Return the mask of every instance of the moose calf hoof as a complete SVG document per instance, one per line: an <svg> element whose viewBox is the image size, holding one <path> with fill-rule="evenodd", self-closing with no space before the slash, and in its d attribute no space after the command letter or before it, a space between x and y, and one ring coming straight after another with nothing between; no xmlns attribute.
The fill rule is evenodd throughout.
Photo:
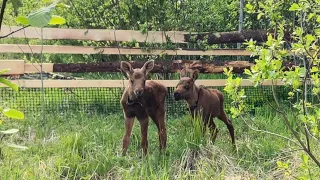
<svg viewBox="0 0 320 180"><path fill-rule="evenodd" d="M127 150L123 149L122 150L122 156L126 156L127 154Z"/></svg>
<svg viewBox="0 0 320 180"><path fill-rule="evenodd" d="M236 144L233 144L233 154L237 153L238 151Z"/></svg>

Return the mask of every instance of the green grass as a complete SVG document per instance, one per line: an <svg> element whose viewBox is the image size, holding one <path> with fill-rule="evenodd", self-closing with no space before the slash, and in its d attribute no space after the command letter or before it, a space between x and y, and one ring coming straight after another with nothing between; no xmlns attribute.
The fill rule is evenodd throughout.
<svg viewBox="0 0 320 180"><path fill-rule="evenodd" d="M237 153L233 155L231 141L227 129L221 121L215 120L220 130L214 146L210 141L208 136L202 137L196 128L192 125L189 116L167 119L167 131L168 137L167 150L165 154L160 154L156 126L150 122L148 134L149 146L149 155L145 158L141 157L142 153L140 147L140 127L136 119L127 156L121 156L122 138L124 134L124 122L122 113L107 116L96 114L88 114L76 112L63 115L55 114L47 114L46 122L43 127L39 115L29 115L25 121L5 121L0 129L19 128L20 132L10 137L4 138L5 142L12 142L30 147L24 151L6 147L2 148L3 157L0 161L0 179L122 179L225 179L229 178L240 179L240 177L255 177L255 179L282 179L282 173L276 169L276 161L289 159L296 163L301 160L297 158L298 151L284 153L297 148L286 140L252 130L240 119L233 119L238 149ZM255 127L278 133L290 137L289 132L281 122L280 117L274 114L267 108L257 108L254 119Z"/></svg>

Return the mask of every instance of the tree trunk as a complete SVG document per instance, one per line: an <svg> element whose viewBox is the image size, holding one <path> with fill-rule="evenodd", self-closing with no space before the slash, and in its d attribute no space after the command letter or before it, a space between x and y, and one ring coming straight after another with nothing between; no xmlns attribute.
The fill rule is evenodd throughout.
<svg viewBox="0 0 320 180"><path fill-rule="evenodd" d="M7 0L3 0L0 14L0 31L1 29L2 24L3 20L3 17L4 15L7 2Z"/></svg>

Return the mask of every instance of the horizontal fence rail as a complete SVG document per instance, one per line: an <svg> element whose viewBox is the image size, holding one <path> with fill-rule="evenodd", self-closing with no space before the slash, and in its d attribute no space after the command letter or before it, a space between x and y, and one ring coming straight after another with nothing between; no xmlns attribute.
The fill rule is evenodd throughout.
<svg viewBox="0 0 320 180"><path fill-rule="evenodd" d="M267 31L262 29L258 30L249 30L225 32L197 32L175 31L147 31L145 34L140 31L130 30L121 30L99 29L83 29L61 28L43 28L43 38L50 40L68 39L79 40L108 41L128 41L143 42L164 43L168 42L179 43L184 43L195 42L206 39L206 42L210 45L214 44L233 43L241 43L251 39L258 42L263 42L267 40ZM29 27L7 26L3 25L1 29L0 35L1 37L5 36L17 38L28 38L41 39L41 28ZM289 32L285 32L284 38L289 41L291 40L291 36ZM270 32L268 33L274 34L274 32Z"/></svg>
<svg viewBox="0 0 320 180"><path fill-rule="evenodd" d="M147 49L149 50L138 48L123 48L107 47L73 46L69 46L63 45L65 46L51 45L43 45L42 53L65 54L109 54L116 55L120 54L135 55L159 55L163 54L172 55L205 55L212 56L210 55L225 56L250 56L252 53L249 51L242 49L217 49L204 51L200 50L182 49L173 50L157 49ZM0 44L0 53L29 53L34 54L32 53L41 54L42 45L36 45L14 44Z"/></svg>
<svg viewBox="0 0 320 180"><path fill-rule="evenodd" d="M116 30L94 29L86 29L52 28L43 28L43 38L47 40L57 40L61 39L78 40L108 41L127 41L146 42L163 43L167 42L166 37L170 39L171 42L180 43L187 43L185 41L184 34L189 34L189 32L177 31L149 31L144 34L139 31L129 30ZM33 27L28 27L9 36L9 37L20 38L28 38L41 39L41 29ZM1 28L0 37L23 28L18 26L2 26ZM193 32L191 34L198 34L199 33Z"/></svg>
<svg viewBox="0 0 320 180"><path fill-rule="evenodd" d="M128 83L128 80L43 80L44 88L77 88L94 87L96 88L101 87L99 88L113 87L117 88L122 87L126 87ZM11 81L19 86L19 87L24 88L40 88L42 87L41 82L41 80L13 80ZM224 79L208 80L200 80L200 79L196 81L196 85L202 85L210 87L221 87L226 86L226 80ZM153 80L160 83L166 86L167 87L174 87L178 84L179 80ZM253 84L251 80L247 79L243 79L241 85L242 86L253 86ZM264 86L270 86L272 85L272 81L270 80L266 80L261 84ZM274 85L284 85L283 81L279 80L278 80L274 82ZM6 85L0 84L0 87L6 87Z"/></svg>
<svg viewBox="0 0 320 180"><path fill-rule="evenodd" d="M153 69L150 73L175 73L179 72L183 67L187 67L191 69L198 69L202 73L222 73L224 72L223 68L232 67L234 73L242 73L246 68L248 69L255 64L245 61L210 61L210 62L195 60L175 60L171 61L156 61ZM83 72L120 72L120 61L114 61L112 62L88 63L45 63L42 64L42 72L72 72L76 73ZM0 67L3 69L11 69L3 75L20 75L26 73L37 73L41 72L41 67L39 63L27 63L23 60L0 60ZM143 61L129 61L133 68L138 68L142 67L145 62ZM283 66L292 67L292 64L288 63Z"/></svg>

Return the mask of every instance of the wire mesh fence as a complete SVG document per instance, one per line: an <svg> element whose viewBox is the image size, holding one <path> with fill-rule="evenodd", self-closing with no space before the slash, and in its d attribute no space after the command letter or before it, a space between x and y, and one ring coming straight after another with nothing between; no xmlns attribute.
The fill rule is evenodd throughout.
<svg viewBox="0 0 320 180"><path fill-rule="evenodd" d="M80 111L86 113L101 113L106 114L121 113L122 109L120 105L120 100L123 92L123 88L45 88L44 91L45 101L43 102L45 113L64 113L76 111ZM41 88L20 88L19 92L15 92L9 88L0 88L1 104L13 108L23 111L27 115L30 113L41 112L42 102L42 95ZM268 101L273 101L272 91L270 86L264 86L256 88L249 86L244 87L246 94L245 100L250 109L263 106ZM175 101L173 95L174 88L168 88L168 95L166 98L166 107L167 115L179 115L187 113L185 101ZM276 86L276 95L281 101L289 104L287 93L291 90L284 86ZM223 92L225 96L224 106L227 112L231 105L231 101L223 90L224 87L207 87L210 88L216 88Z"/></svg>

